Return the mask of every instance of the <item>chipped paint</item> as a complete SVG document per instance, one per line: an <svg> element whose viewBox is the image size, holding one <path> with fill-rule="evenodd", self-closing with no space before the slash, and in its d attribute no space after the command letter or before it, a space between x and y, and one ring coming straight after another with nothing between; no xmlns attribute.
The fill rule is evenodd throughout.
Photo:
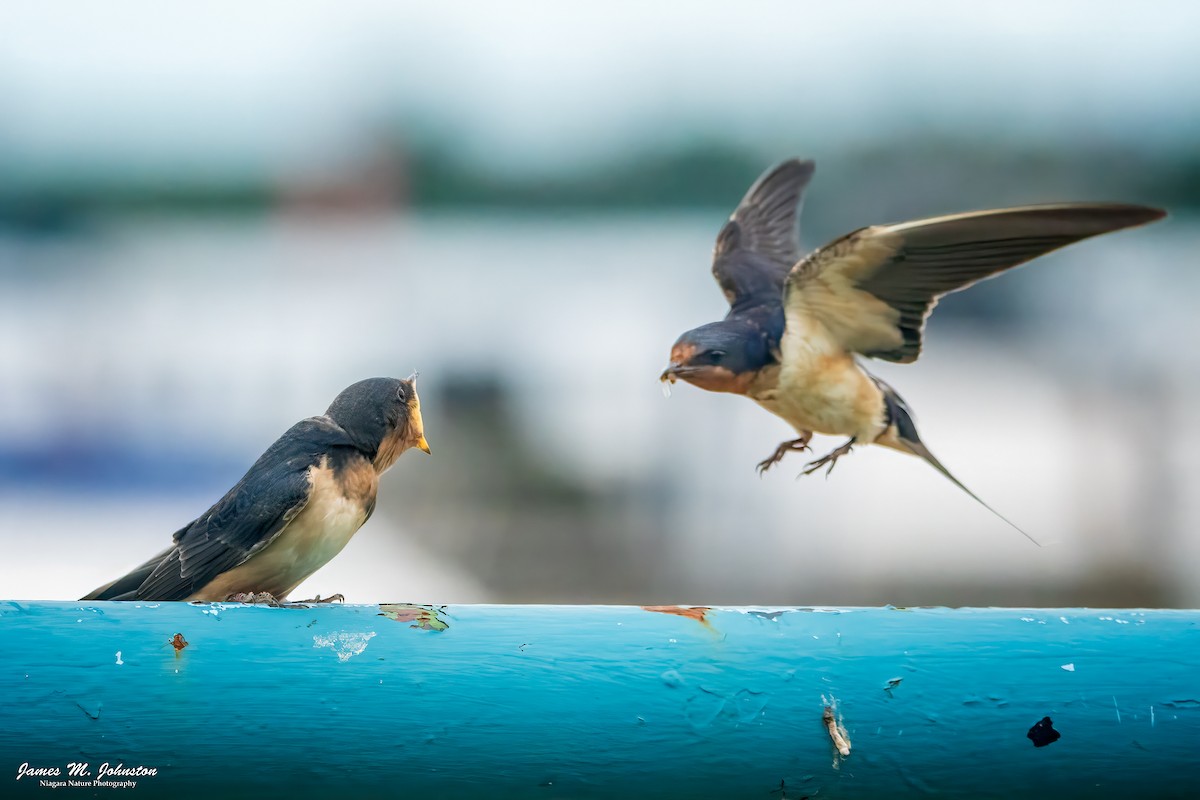
<svg viewBox="0 0 1200 800"><path fill-rule="evenodd" d="M176 658L179 658L183 649L187 647L189 643L184 637L183 633L177 633L167 642L174 648Z"/></svg>
<svg viewBox="0 0 1200 800"><path fill-rule="evenodd" d="M103 707L102 701L86 705L80 701L75 701L75 705L89 718L94 721L100 718Z"/></svg>
<svg viewBox="0 0 1200 800"><path fill-rule="evenodd" d="M1061 733L1053 728L1052 719L1048 716L1046 716L1032 726L1027 732L1026 737L1031 740L1035 748L1039 748L1047 746L1061 739Z"/></svg>
<svg viewBox="0 0 1200 800"><path fill-rule="evenodd" d="M711 735L716 731L748 725L758 722L765 714L765 708L770 698L768 693L743 688L735 692L715 686L692 683L689 691L684 693L684 718L698 734Z"/></svg>
<svg viewBox="0 0 1200 800"><path fill-rule="evenodd" d="M318 634L313 636L313 648L331 648L337 656L339 662L345 662L362 653L367 647L369 640L376 636L376 632L350 632L340 631L335 633L327 635Z"/></svg>
<svg viewBox="0 0 1200 800"><path fill-rule="evenodd" d="M445 611L445 606L425 606L410 604L381 604L379 614L397 622L411 622L410 628L434 631L444 631L450 626L442 616Z"/></svg>
<svg viewBox="0 0 1200 800"><path fill-rule="evenodd" d="M670 688L676 688L680 686L684 683L683 678L677 670L672 669L664 672L660 675L660 677L664 685Z"/></svg>
<svg viewBox="0 0 1200 800"><path fill-rule="evenodd" d="M741 614L758 617L765 620L776 621L786 615L796 613L835 614L850 613L854 609L839 607L809 606L712 606L707 610Z"/></svg>
<svg viewBox="0 0 1200 800"><path fill-rule="evenodd" d="M1175 699L1164 703L1167 707L1181 709L1193 709L1200 708L1200 701L1192 698L1186 698L1184 699Z"/></svg>
<svg viewBox="0 0 1200 800"><path fill-rule="evenodd" d="M119 666L125 663L122 659L122 651L118 650L115 655L116 659L115 664Z"/></svg>
<svg viewBox="0 0 1200 800"><path fill-rule="evenodd" d="M1065 671L1071 672L1075 672L1075 663L1069 663L1061 665L1061 669Z"/></svg>
<svg viewBox="0 0 1200 800"><path fill-rule="evenodd" d="M667 614L679 616L694 620L700 623L711 630L712 628L707 616L708 612L712 610L711 607L679 606L640 606L643 610L651 612Z"/></svg>

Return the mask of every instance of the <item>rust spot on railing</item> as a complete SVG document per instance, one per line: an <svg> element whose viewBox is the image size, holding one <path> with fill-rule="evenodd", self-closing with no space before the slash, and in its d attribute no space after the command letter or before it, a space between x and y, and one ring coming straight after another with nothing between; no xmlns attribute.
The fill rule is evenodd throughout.
<svg viewBox="0 0 1200 800"><path fill-rule="evenodd" d="M187 647L189 643L187 642L182 633L176 633L168 643L174 648L176 657L178 658L182 650Z"/></svg>
<svg viewBox="0 0 1200 800"><path fill-rule="evenodd" d="M676 615L697 621L706 627L712 630L712 626L707 617L707 613L712 609L708 607L669 606L641 606L642 610L658 613Z"/></svg>

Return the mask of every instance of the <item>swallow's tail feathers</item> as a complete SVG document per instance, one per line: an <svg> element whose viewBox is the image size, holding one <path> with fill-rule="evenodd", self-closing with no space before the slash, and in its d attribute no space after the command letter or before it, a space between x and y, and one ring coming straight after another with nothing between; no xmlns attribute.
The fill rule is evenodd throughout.
<svg viewBox="0 0 1200 800"><path fill-rule="evenodd" d="M1039 547L1043 546L1029 534L989 505L963 484L938 460L924 444L918 435L912 413L906 403L892 387L877 377L871 376L874 381L883 394L887 417L888 427L884 435L878 443L919 456L974 500L1019 532Z"/></svg>
<svg viewBox="0 0 1200 800"><path fill-rule="evenodd" d="M101 600L120 601L137 599L136 593L139 588L163 560L170 554L174 547L173 545L122 577L100 587L85 596L80 600Z"/></svg>
<svg viewBox="0 0 1200 800"><path fill-rule="evenodd" d="M978 503L1019 532L1026 538L1038 547L1043 546L1028 533L990 506L954 476L929 450L922 442L900 439L901 443L909 452L922 458L936 469L949 480Z"/></svg>

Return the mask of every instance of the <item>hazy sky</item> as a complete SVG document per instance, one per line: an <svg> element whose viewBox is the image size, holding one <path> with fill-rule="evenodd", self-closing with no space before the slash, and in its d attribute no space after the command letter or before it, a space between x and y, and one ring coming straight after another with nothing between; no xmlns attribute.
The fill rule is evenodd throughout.
<svg viewBox="0 0 1200 800"><path fill-rule="evenodd" d="M1199 4L1193 2L1123 3L1084 0L953 4L927 0L825 3L717 2L666 3L450 2L214 2L165 6L154 0L108 0L102 3L8 3L0 14L0 161L62 169L78 162L147 164L186 161L259 164L332 158L363 145L373 130L394 121L422 120L454 135L479 159L524 165L603 156L637 143L670 142L697 128L764 147L838 139L870 140L930 126L1065 139L1075 131L1116 138L1188 141L1200 121Z"/></svg>

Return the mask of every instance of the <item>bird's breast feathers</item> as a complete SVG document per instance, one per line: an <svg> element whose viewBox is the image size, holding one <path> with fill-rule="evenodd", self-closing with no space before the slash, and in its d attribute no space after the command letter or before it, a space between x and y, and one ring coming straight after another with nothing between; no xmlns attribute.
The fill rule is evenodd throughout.
<svg viewBox="0 0 1200 800"><path fill-rule="evenodd" d="M323 463L310 471L312 490L309 504L283 532L272 546L280 545L283 556L292 560L303 575L296 583L318 569L339 553L370 515L374 505L379 476L370 463L364 460L346 465L336 471Z"/></svg>
<svg viewBox="0 0 1200 800"><path fill-rule="evenodd" d="M821 322L801 315L790 315L781 344L782 357L777 386L768 408L800 431L855 437L862 441L872 441L886 426L882 393L870 377Z"/></svg>

